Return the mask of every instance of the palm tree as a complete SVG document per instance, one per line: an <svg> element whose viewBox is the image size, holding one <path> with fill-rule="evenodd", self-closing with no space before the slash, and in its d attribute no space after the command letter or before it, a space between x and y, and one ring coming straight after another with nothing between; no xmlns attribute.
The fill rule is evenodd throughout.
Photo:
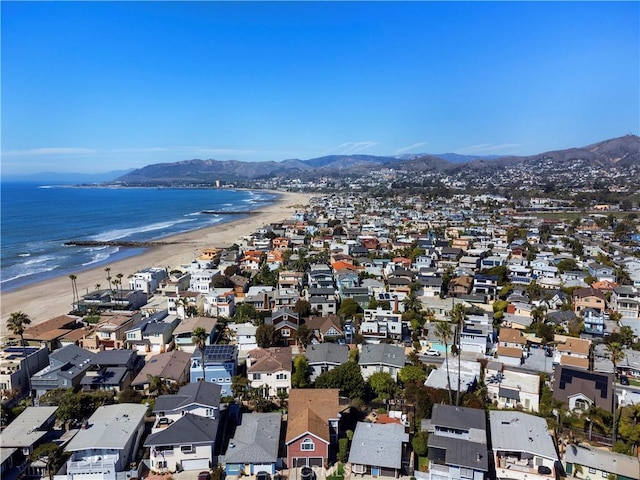
<svg viewBox="0 0 640 480"><path fill-rule="evenodd" d="M101 285L100 283L96 283L95 285L95 289L98 290L100 289Z"/></svg>
<svg viewBox="0 0 640 480"><path fill-rule="evenodd" d="M547 309L544 305L534 307L531 311L531 315L535 323L541 323L544 319Z"/></svg>
<svg viewBox="0 0 640 480"><path fill-rule="evenodd" d="M449 401L451 405L453 404L451 386L449 369L448 354L448 343L452 336L452 328L450 323L441 321L436 324L436 333L442 340L444 344L445 348L445 357L447 376L447 385L449 397Z"/></svg>
<svg viewBox="0 0 640 480"><path fill-rule="evenodd" d="M196 327L192 333L192 340L196 347L200 350L201 354L201 363L203 374L202 381L206 381L205 372L205 362L204 349L206 342L208 336L206 330L202 327Z"/></svg>
<svg viewBox="0 0 640 480"><path fill-rule="evenodd" d="M461 372L461 333L466 315L463 304L456 304L450 312L449 314L451 319L452 324L454 324L456 329L455 334L455 342L457 347L458 367L457 393L456 400L456 406L459 406L460 401L461 379L460 370Z"/></svg>
<svg viewBox="0 0 640 480"><path fill-rule="evenodd" d="M70 274L69 277L71 281L72 287L72 298L73 296L72 305L72 311L75 310L76 306L76 302L79 301L79 298L77 290L77 286L76 282L77 276L73 274Z"/></svg>
<svg viewBox="0 0 640 480"><path fill-rule="evenodd" d="M31 324L31 320L27 314L20 311L11 313L7 323L7 327L12 334L20 337L21 344L23 348L23 353L25 360L26 374L28 391L29 399L31 396L30 371L29 369L27 352L24 337L24 330Z"/></svg>
<svg viewBox="0 0 640 480"><path fill-rule="evenodd" d="M104 269L107 274L107 278L109 286L109 289L111 289L111 282L112 278L110 274L111 268L109 267L105 267L105 269Z"/></svg>
<svg viewBox="0 0 640 480"><path fill-rule="evenodd" d="M624 358L625 354L621 343L617 342L611 342L606 345L606 349L612 362L614 366L614 374L616 378L618 377L617 366L620 361Z"/></svg>
<svg viewBox="0 0 640 480"><path fill-rule="evenodd" d="M119 294L121 298L122 296L122 279L124 275L122 273L118 273L117 275L116 273L117 282L119 286Z"/></svg>

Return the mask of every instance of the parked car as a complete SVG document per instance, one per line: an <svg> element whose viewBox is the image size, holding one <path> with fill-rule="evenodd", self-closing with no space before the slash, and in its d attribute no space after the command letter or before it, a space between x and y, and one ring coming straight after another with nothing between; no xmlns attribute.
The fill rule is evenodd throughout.
<svg viewBox="0 0 640 480"><path fill-rule="evenodd" d="M430 356L439 356L441 355L439 351L434 349L430 349L425 352L425 355Z"/></svg>
<svg viewBox="0 0 640 480"><path fill-rule="evenodd" d="M271 476L268 472L262 471L261 471L256 474L256 480L271 480Z"/></svg>
<svg viewBox="0 0 640 480"><path fill-rule="evenodd" d="M623 375L621 376L620 377L620 384L627 386L629 385L629 380L627 376Z"/></svg>
<svg viewBox="0 0 640 480"><path fill-rule="evenodd" d="M203 471L198 474L197 480L211 480L211 477L210 472L206 471Z"/></svg>

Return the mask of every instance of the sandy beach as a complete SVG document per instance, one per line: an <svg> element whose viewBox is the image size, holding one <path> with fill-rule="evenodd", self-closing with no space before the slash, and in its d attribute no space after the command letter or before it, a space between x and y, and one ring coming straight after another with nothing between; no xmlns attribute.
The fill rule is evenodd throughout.
<svg viewBox="0 0 640 480"><path fill-rule="evenodd" d="M233 222L163 238L163 241L180 242L176 244L155 246L136 256L75 273L77 286L79 293L94 290L96 284L107 285L105 267L111 267L111 276L123 273L123 285L126 285L126 278L137 271L148 267L175 267L189 262L205 248L223 248L231 246L240 236L248 235L266 224L283 221L291 217L297 207L308 206L309 194L285 192L276 192L282 197L270 207L262 208L260 214L253 214ZM6 321L10 314L16 311L21 311L29 315L33 325L69 312L72 300L71 279L67 275L30 285L11 292L2 292L0 296L0 318L3 337L7 334Z"/></svg>

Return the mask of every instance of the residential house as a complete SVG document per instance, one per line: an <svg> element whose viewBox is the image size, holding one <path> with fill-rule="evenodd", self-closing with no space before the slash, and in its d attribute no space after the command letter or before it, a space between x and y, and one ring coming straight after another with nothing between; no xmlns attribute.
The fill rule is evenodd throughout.
<svg viewBox="0 0 640 480"><path fill-rule="evenodd" d="M428 446L429 471L428 480L451 479L464 479L483 480L487 474L489 469L487 446L487 431L485 414L484 410L441 404L435 404L433 408L430 420L423 420L422 428L429 431Z"/></svg>
<svg viewBox="0 0 640 480"><path fill-rule="evenodd" d="M457 392L458 388L458 378L460 382L460 389L461 393L469 391L473 391L476 387L481 375L481 365L478 361L461 360L459 365L456 359L449 357L448 362L449 367L447 371L447 360L444 361L438 368L431 370L425 382L425 386L432 388L443 390L448 390L450 387L452 391Z"/></svg>
<svg viewBox="0 0 640 480"><path fill-rule="evenodd" d="M334 281L333 274L331 269L328 265L322 264L311 264L307 272L307 283L309 286L309 288L326 287L334 288Z"/></svg>
<svg viewBox="0 0 640 480"><path fill-rule="evenodd" d="M397 341L402 340L407 332L407 326L402 320L402 314L393 312L379 307L376 309L365 309L363 320L360 325L360 332L363 337L365 343L380 343L381 340L392 339Z"/></svg>
<svg viewBox="0 0 640 480"><path fill-rule="evenodd" d="M302 272L284 270L279 272L278 277L278 288L289 289L294 289L299 291L302 288L304 276L304 273Z"/></svg>
<svg viewBox="0 0 640 480"><path fill-rule="evenodd" d="M213 278L222 274L219 269L208 269L194 270L189 273L191 273L189 291L204 294L210 293L213 288Z"/></svg>
<svg viewBox="0 0 640 480"><path fill-rule="evenodd" d="M253 306L257 312L270 312L272 309L272 300L275 293L275 288L271 286L264 286L254 286L250 287L244 298L244 302Z"/></svg>
<svg viewBox="0 0 640 480"><path fill-rule="evenodd" d="M220 417L219 408L222 389L217 384L205 382L197 382L182 386L176 395L160 395L155 403L156 422L144 446L150 448L150 466L152 470L160 472L184 470L208 470L214 461L215 447Z"/></svg>
<svg viewBox="0 0 640 480"><path fill-rule="evenodd" d="M593 262L587 265L587 270L590 276L594 277L599 281L607 280L611 282L615 282L616 280L615 269L612 267L600 264L601 263Z"/></svg>
<svg viewBox="0 0 640 480"><path fill-rule="evenodd" d="M258 272L264 258L264 252L256 250L246 251L245 250L244 255L239 262L240 268L244 271L249 271Z"/></svg>
<svg viewBox="0 0 640 480"><path fill-rule="evenodd" d="M151 381L154 377L158 377L165 385L173 385L182 384L188 382L189 378L191 359L191 354L187 352L177 350L173 350L169 352L164 352L151 357L131 383L131 387L138 390L149 391Z"/></svg>
<svg viewBox="0 0 640 480"><path fill-rule="evenodd" d="M582 314L583 327L582 332L585 336L596 337L602 337L605 335L606 321L605 312L599 312L590 308L582 309L581 315Z"/></svg>
<svg viewBox="0 0 640 480"><path fill-rule="evenodd" d="M591 287L586 288L578 288L573 291L573 300L574 312L577 314L588 307L599 312L603 312L606 307L606 299L603 292Z"/></svg>
<svg viewBox="0 0 640 480"><path fill-rule="evenodd" d="M292 346L296 344L296 335L299 325L299 314L288 308L282 308L273 312L271 317L265 319L265 324L273 325L276 333L281 338L283 346Z"/></svg>
<svg viewBox="0 0 640 480"><path fill-rule="evenodd" d="M287 394L291 388L292 362L292 351L290 347L274 347L270 348L257 348L248 352L247 359L247 375L250 387L261 391L264 397L271 398L276 398L280 395Z"/></svg>
<svg viewBox="0 0 640 480"><path fill-rule="evenodd" d="M640 352L634 350L628 349L624 349L624 356L622 360L618 362L617 369L619 374L627 376L636 379L640 379Z"/></svg>
<svg viewBox="0 0 640 480"><path fill-rule="evenodd" d="M463 352L476 352L483 355L489 352L493 349L493 328L491 320L487 314L482 315L469 315L462 325L462 329L460 333L460 347Z"/></svg>
<svg viewBox="0 0 640 480"><path fill-rule="evenodd" d="M524 357L524 352L527 342L525 335L521 330L503 327L499 331L497 354L497 360L507 365L522 365Z"/></svg>
<svg viewBox="0 0 640 480"><path fill-rule="evenodd" d="M227 326L233 339L232 343L233 343L238 347L239 355L246 356L247 352L258 347L257 343L256 334L258 327L249 322L238 324L232 323Z"/></svg>
<svg viewBox="0 0 640 480"><path fill-rule="evenodd" d="M558 454L555 446L555 442L548 429L546 420L540 417L512 410L504 411L490 411L489 416L492 448L497 480L504 480L508 479L517 480L556 480L560 475Z"/></svg>
<svg viewBox="0 0 640 480"><path fill-rule="evenodd" d="M167 303L167 308L169 315L176 315L183 319L187 317L187 310L194 307L197 311L202 302L203 296L200 292L192 291L181 291L179 292L168 292L165 296Z"/></svg>
<svg viewBox="0 0 640 480"><path fill-rule="evenodd" d="M534 413L537 413L539 409L540 391L540 379L539 375L522 372L509 369L505 369L503 363L491 361L487 363L484 376L487 389L487 395L500 409L520 409Z"/></svg>
<svg viewBox="0 0 640 480"><path fill-rule="evenodd" d="M180 322L180 318L176 315L167 316L167 310L164 310L144 319L132 328L128 329L125 333L127 347L134 348L142 354L151 352L160 353L170 350L173 346L173 333L175 329Z"/></svg>
<svg viewBox="0 0 640 480"><path fill-rule="evenodd" d="M274 292L271 302L272 309L277 309L288 308L293 309L300 298L300 292L296 289L291 288L287 289L279 288Z"/></svg>
<svg viewBox="0 0 640 480"><path fill-rule="evenodd" d="M340 320L337 315L329 315L327 316L310 316L304 323L313 333L312 343L332 342L344 337L345 333L340 325Z"/></svg>
<svg viewBox="0 0 640 480"><path fill-rule="evenodd" d="M379 372L387 372L396 382L399 370L406 365L406 356L403 347L389 344L366 344L362 346L358 362L360 366L363 378L366 380L374 373Z"/></svg>
<svg viewBox="0 0 640 480"><path fill-rule="evenodd" d="M575 444L573 443L566 446L566 450L564 454L563 463L567 475L577 478L579 476L590 479L599 479L634 480L640 478L640 460L637 456L633 456L612 452L605 449L593 447L587 444Z"/></svg>
<svg viewBox="0 0 640 480"><path fill-rule="evenodd" d="M216 330L217 320L216 318L196 316L198 317L185 318L177 325L173 331L173 339L175 348L187 352L192 353L197 349L193 341L193 333L196 328L203 328L207 334L205 341L205 345L212 345L214 342L214 338Z"/></svg>
<svg viewBox="0 0 640 480"><path fill-rule="evenodd" d="M116 289L114 284L114 289L103 289L94 291L82 296L80 300L76 302L76 310L83 315L95 311L101 312L108 311L134 311L139 309L147 303L148 299L147 294L141 290L130 290Z"/></svg>
<svg viewBox="0 0 640 480"><path fill-rule="evenodd" d="M459 297L470 293L473 285L473 277L464 275L462 276L456 277L450 280L448 288L448 295L451 297Z"/></svg>
<svg viewBox="0 0 640 480"><path fill-rule="evenodd" d="M439 297L442 293L442 289L443 281L442 277L438 276L418 276L417 280L421 288L416 292L418 296L429 297Z"/></svg>
<svg viewBox="0 0 640 480"><path fill-rule="evenodd" d="M627 319L640 320L640 288L625 285L614 288L611 297L611 308L622 316L622 318Z"/></svg>
<svg viewBox="0 0 640 480"><path fill-rule="evenodd" d="M120 349L125 347L126 339L126 332L143 320L140 312L106 312L100 315L100 318L94 328L88 331L79 342L80 346L89 350L95 351L107 349Z"/></svg>
<svg viewBox="0 0 640 480"><path fill-rule="evenodd" d="M287 466L290 470L299 467L327 467L331 446L336 447L338 438L340 413L339 389L291 389L289 396L289 408L285 444L287 452Z"/></svg>
<svg viewBox="0 0 640 480"><path fill-rule="evenodd" d="M341 345L334 343L311 344L306 348L305 355L307 359L310 371L310 378L313 383L320 374L327 372L349 360L349 348L345 345Z"/></svg>
<svg viewBox="0 0 640 480"><path fill-rule="evenodd" d="M205 315L213 317L221 317L231 318L235 312L235 293L227 288L215 288L210 290L209 294L205 295L203 301L203 311Z"/></svg>
<svg viewBox="0 0 640 480"><path fill-rule="evenodd" d="M159 288L161 283L168 278L167 270L163 268L152 267L134 273L132 277L129 280L129 290L140 290L149 296L156 292Z"/></svg>
<svg viewBox="0 0 640 480"><path fill-rule="evenodd" d="M281 413L247 413L242 415L240 424L236 427L234 435L229 441L227 449L224 456L225 472L227 476L255 475L259 472L265 472L271 475L275 475L277 470L282 468L279 452L279 443L282 420Z"/></svg>
<svg viewBox="0 0 640 480"><path fill-rule="evenodd" d="M554 340L557 344L554 352L553 361L554 366L558 364L586 369L589 369L592 365L593 358L592 351L592 343L590 339L577 338L560 335L555 335Z"/></svg>
<svg viewBox="0 0 640 480"><path fill-rule="evenodd" d="M589 371L580 368L576 368L560 365L554 370L553 393L553 397L567 405L570 411L578 411L586 412L592 404L611 413L613 412L614 398L614 375L610 373Z"/></svg>
<svg viewBox="0 0 640 480"><path fill-rule="evenodd" d="M40 407L28 406L0 432L0 451L2 468L1 472L3 478L9 478L8 472L11 467L21 465L28 461L30 456L37 447L44 442L45 438L53 427L55 422L55 414L58 408L57 406L46 406ZM47 474L42 465L38 466L34 462L28 464L27 468L21 472L28 476L41 477Z"/></svg>
<svg viewBox="0 0 640 480"><path fill-rule="evenodd" d="M74 317L66 315L61 315L40 323L36 324L25 329L23 335L25 343L30 346L40 347L46 345L49 351L53 351L61 347L60 339L68 333L83 326L81 321L78 317ZM10 334L8 335L12 338L19 338Z"/></svg>
<svg viewBox="0 0 640 480"><path fill-rule="evenodd" d="M403 461L408 454L407 450L409 436L401 424L394 423L382 424L363 422L358 422L354 433L348 460L354 474L365 475L370 475L374 477L398 478L401 472Z"/></svg>
<svg viewBox="0 0 640 480"><path fill-rule="evenodd" d="M32 393L36 389L31 384L31 392L28 392L29 378L35 375L49 363L48 359L49 351L46 346L38 347L7 346L0 351L0 393L3 402L12 399L17 400L24 395Z"/></svg>
<svg viewBox="0 0 640 480"><path fill-rule="evenodd" d="M474 295L480 295L484 296L486 302L494 300L496 298L498 290L498 276L493 275L489 275L475 274L473 281L473 287L471 293Z"/></svg>
<svg viewBox="0 0 640 480"><path fill-rule="evenodd" d="M76 388L79 384L85 373L92 365L91 360L96 354L92 352L79 347L75 345L68 345L49 354L49 364L40 370L31 377L31 385L37 399L47 392L59 388Z"/></svg>
<svg viewBox="0 0 640 480"><path fill-rule="evenodd" d="M90 360L89 365L84 376L80 381L80 386L84 391L99 390L112 390L119 392L127 388L142 368L144 364L144 358L137 355L137 352L133 350L109 350L97 352Z"/></svg>
<svg viewBox="0 0 640 480"><path fill-rule="evenodd" d="M125 478L126 472L133 477L138 475L136 471L131 472L131 464L136 461L136 456L145 428L144 420L147 409L147 405L125 403L99 407L66 446L64 450L72 455L61 470L56 476L58 480L80 480L88 478L99 478L103 480L118 480Z"/></svg>
<svg viewBox="0 0 640 480"><path fill-rule="evenodd" d="M196 382L202 379L204 374L204 380L207 382L214 382L221 386L222 390L222 396L227 396L232 394L231 389L231 378L236 375L238 350L236 346L232 345L215 344L204 347L204 352L193 352L190 372L190 382ZM204 357L204 369L202 362Z"/></svg>

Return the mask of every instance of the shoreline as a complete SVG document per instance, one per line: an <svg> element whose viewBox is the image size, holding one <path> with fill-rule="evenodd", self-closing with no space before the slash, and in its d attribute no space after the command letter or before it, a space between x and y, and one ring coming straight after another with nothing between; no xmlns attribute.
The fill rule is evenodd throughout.
<svg viewBox="0 0 640 480"><path fill-rule="evenodd" d="M107 286L105 267L111 268L111 277L122 272L124 285L128 276L139 270L150 267L171 268L188 263L205 248L228 248L241 236L248 235L266 224L280 222L289 218L297 206L306 206L309 202L310 194L293 192L269 191L280 196L272 204L261 209L260 213L243 218L191 231L163 237L161 241L170 243L149 247L140 253L126 258L104 263L96 267L75 272L77 288L81 295L88 290L94 290L97 283ZM28 285L0 294L0 336L5 337L7 333L5 325L10 314L20 310L30 316L33 326L60 315L70 312L72 299L71 282L67 274Z"/></svg>

